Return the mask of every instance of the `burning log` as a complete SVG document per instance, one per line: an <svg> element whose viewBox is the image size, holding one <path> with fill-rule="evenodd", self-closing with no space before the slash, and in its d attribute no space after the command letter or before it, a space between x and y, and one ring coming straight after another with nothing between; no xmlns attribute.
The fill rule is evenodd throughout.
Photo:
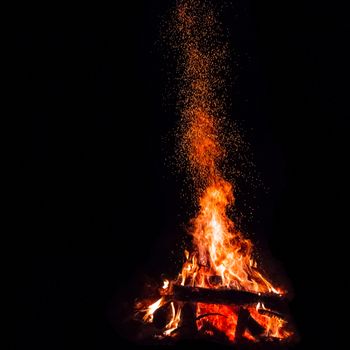
<svg viewBox="0 0 350 350"><path fill-rule="evenodd" d="M170 309L170 305L171 304L167 303L165 304L154 312L153 317L153 324L156 328L161 329L163 329L168 323L170 319L170 315L171 313Z"/></svg>
<svg viewBox="0 0 350 350"><path fill-rule="evenodd" d="M238 314L237 327L236 325L235 335L235 339L236 341L240 341L243 337L245 331L247 327L247 324L248 318L250 315L248 311L246 309L242 308L241 308Z"/></svg>
<svg viewBox="0 0 350 350"><path fill-rule="evenodd" d="M285 319L286 317L285 315L279 312L273 310L263 309L259 309L258 312L259 314L264 315L271 317L273 316L277 317L281 319Z"/></svg>
<svg viewBox="0 0 350 350"><path fill-rule="evenodd" d="M177 301L198 302L210 304L220 304L229 305L233 304L238 305L245 305L259 303L257 302L263 303L269 306L269 308L283 312L286 306L286 302L284 298L275 294L259 294L251 292L232 289L212 289L186 286L174 285L172 298Z"/></svg>
<svg viewBox="0 0 350 350"><path fill-rule="evenodd" d="M182 309L181 321L179 325L179 329L181 330L181 335L187 337L185 336L189 337L194 336L197 332L196 320L195 311L195 307L190 303L185 303Z"/></svg>
<svg viewBox="0 0 350 350"><path fill-rule="evenodd" d="M238 319L236 328L235 333L235 340L239 342L242 338L246 329L247 330L251 333L252 336L257 337L263 334L265 329L251 316L249 311L248 310L244 308L240 308L240 310L238 314Z"/></svg>

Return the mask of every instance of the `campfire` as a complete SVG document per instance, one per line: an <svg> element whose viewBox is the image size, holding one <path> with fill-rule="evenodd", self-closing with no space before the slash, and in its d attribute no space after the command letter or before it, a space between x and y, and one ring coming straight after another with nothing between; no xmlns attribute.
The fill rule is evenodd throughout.
<svg viewBox="0 0 350 350"><path fill-rule="evenodd" d="M192 237L192 248L184 251L185 261L181 271L176 277L164 279L157 292L158 297L148 296L135 301L135 319L142 324L139 338L151 338L157 341L197 338L211 339L229 343L272 342L288 342L294 337L288 316L287 299L287 291L273 283L261 269L255 257L253 243L238 228L226 212L235 205L234 185L226 179L222 165L227 154L227 137L224 123L226 106L225 83L225 75L227 68L228 45L223 40L224 36L215 11L209 1L193 0L179 0L172 16L170 39L171 45L178 58L177 72L180 83L178 97L178 106L181 117L179 157L186 165L194 185L194 199L198 204L198 213L190 222L189 233Z"/></svg>

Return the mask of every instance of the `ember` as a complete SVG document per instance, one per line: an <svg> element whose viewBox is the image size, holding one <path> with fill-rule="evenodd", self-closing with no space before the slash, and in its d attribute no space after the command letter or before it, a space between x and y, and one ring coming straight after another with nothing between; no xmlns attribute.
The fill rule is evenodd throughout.
<svg viewBox="0 0 350 350"><path fill-rule="evenodd" d="M159 299L151 302L145 300L137 303L136 317L146 323L153 324L157 330L153 336L159 339L189 337L213 337L229 342L278 340L285 341L291 338L293 333L286 319L286 291L272 283L259 268L258 262L253 258L253 243L240 232L233 221L227 216L227 209L235 204L234 186L224 178L220 165L226 154L222 121L225 115L224 74L226 67L227 45L222 43L220 26L213 9L209 6L207 1L193 0L178 0L174 14L173 47L177 50L179 57L179 68L181 85L179 93L179 107L181 115L181 156L186 158L187 164L195 184L199 205L199 212L192 222L193 252L185 251L186 260L177 278L164 280L159 289Z"/></svg>

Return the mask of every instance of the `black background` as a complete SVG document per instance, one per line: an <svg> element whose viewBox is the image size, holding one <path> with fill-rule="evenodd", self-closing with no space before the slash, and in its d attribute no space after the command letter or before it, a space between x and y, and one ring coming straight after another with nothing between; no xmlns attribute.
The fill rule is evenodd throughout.
<svg viewBox="0 0 350 350"><path fill-rule="evenodd" d="M17 299L17 344L19 349L114 349L127 344L109 321L110 305L121 295L137 295L136 280L144 275L158 276L172 266L172 250L176 250L189 214L180 196L182 184L163 160L173 151L172 137L168 143L164 141L176 125L177 118L171 103L164 104L166 78L163 48L157 44L161 19L174 2L164 0L119 2L106 6L59 7L17 8L15 21L16 47L15 58L16 110L24 130L20 151L24 157L18 215L19 228L15 235L15 272ZM347 207L345 199L348 127L347 122L349 88L347 79L349 22L344 9L333 3L326 6L314 1L235 1L225 11L223 20L231 33L231 46L236 54L234 58L232 97L232 118L239 120L251 145L256 165L269 192L258 194L253 205L257 206L254 230L269 245L271 252L282 264L293 285L295 297L290 307L302 340L296 348L305 349L324 347L336 349L342 341L342 307L347 303L348 277L343 271L346 263Z"/></svg>

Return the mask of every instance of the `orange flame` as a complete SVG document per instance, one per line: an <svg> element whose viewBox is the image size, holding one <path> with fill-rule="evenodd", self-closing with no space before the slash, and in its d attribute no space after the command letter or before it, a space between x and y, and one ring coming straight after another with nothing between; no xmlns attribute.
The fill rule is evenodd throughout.
<svg viewBox="0 0 350 350"><path fill-rule="evenodd" d="M220 41L220 27L215 17L213 9L205 1L193 0L179 0L176 8L174 21L175 25L173 45L178 52L180 69L182 73L179 97L179 102L182 118L181 155L186 157L187 161L199 194L199 212L192 222L192 231L194 252L185 251L186 261L177 279L172 281L164 280L161 295L171 294L172 284L213 288L231 288L259 293L285 294L283 290L274 286L258 269L258 265L253 256L253 244L237 228L234 223L227 215L228 207L233 206L235 201L232 184L225 180L220 169L220 162L224 159L226 152L219 136L222 132L221 121L225 111L224 96L218 96L217 92L225 86L221 75L226 69L226 59L227 45ZM204 327L208 323L219 331L224 332L229 340L234 341L239 307L232 305L217 305L196 303L196 315L201 316L197 321L197 328L210 335L211 330ZM285 329L286 322L277 316L272 316L258 313L264 306L259 303L246 307L252 317L265 328L265 335L284 339L292 334ZM163 331L164 336L169 336L178 326L181 316L181 304L171 303L171 319ZM164 296L146 308L144 320L152 323L153 313L165 303ZM247 330L243 336L251 340L256 340ZM209 279L215 275L219 282L215 284Z"/></svg>

